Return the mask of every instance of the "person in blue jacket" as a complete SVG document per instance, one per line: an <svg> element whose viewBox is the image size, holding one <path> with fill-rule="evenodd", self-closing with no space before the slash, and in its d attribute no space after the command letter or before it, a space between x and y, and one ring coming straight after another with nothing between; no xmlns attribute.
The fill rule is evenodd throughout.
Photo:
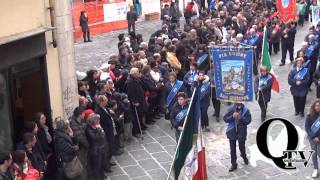
<svg viewBox="0 0 320 180"><path fill-rule="evenodd" d="M182 131L185 118L186 118L189 106L189 102L188 104L186 93L182 92L179 92L177 96L177 102L173 108L170 114L170 119L172 127L175 129L175 135L177 144L180 137Z"/></svg>
<svg viewBox="0 0 320 180"><path fill-rule="evenodd" d="M308 85L310 76L308 70L308 69L303 67L303 59L301 58L297 58L296 61L296 68L293 68L289 73L288 78L288 82L291 87L290 88L291 93L293 97L295 109L295 114L296 116L300 114L302 118L303 116L304 118L304 110L306 101L306 97L308 92Z"/></svg>
<svg viewBox="0 0 320 180"><path fill-rule="evenodd" d="M255 94L256 96L256 100L257 100L261 110L261 121L264 121L266 117L266 115L268 104L271 98L271 92L273 80L271 74L269 73L268 72L266 67L264 66L260 66L260 75L256 77L254 87Z"/></svg>
<svg viewBox="0 0 320 180"><path fill-rule="evenodd" d="M193 84L194 81L196 76L198 75L197 65L198 64L194 63L190 65L190 71L188 71L185 75L183 79L184 86L186 87L188 93L188 97L191 97L192 95L192 91L191 91Z"/></svg>
<svg viewBox="0 0 320 180"><path fill-rule="evenodd" d="M187 92L185 86L184 86L182 81L177 80L177 77L175 72L170 72L169 75L169 80L165 86L165 93L166 111L166 118L168 121L170 117L170 113L174 105L177 101L177 96L178 92Z"/></svg>
<svg viewBox="0 0 320 180"><path fill-rule="evenodd" d="M209 79L206 75L204 71L200 71L197 79L201 87L200 92L200 103L201 119L201 123L202 129L203 129L208 132L210 131L209 124L208 112L208 108L210 105L210 91L211 91L210 87L210 83Z"/></svg>
<svg viewBox="0 0 320 180"><path fill-rule="evenodd" d="M226 132L227 137L229 140L230 144L231 168L229 169L229 173L237 169L237 163L236 146L236 142L237 140L239 144L239 148L240 152L245 164L248 166L249 162L247 158L245 147L245 143L247 135L247 125L249 125L251 121L251 114L248 108L245 107L244 104L240 103L235 103L227 112L223 118L226 123L228 123L227 129Z"/></svg>
<svg viewBox="0 0 320 180"><path fill-rule="evenodd" d="M309 73L311 77L312 77L316 69L319 57L319 46L318 42L317 42L314 34L309 34L307 38L308 47L304 53L306 57L310 60L310 64ZM310 80L308 84L308 88L310 92L311 90L312 81Z"/></svg>
<svg viewBox="0 0 320 180"><path fill-rule="evenodd" d="M320 157L320 111L320 100L316 100L312 105L310 109L310 112L307 117L305 123L305 131L306 129L308 139L310 143L311 148L314 152L312 155L312 159L314 170L312 174L312 178L316 178L318 175L318 156Z"/></svg>

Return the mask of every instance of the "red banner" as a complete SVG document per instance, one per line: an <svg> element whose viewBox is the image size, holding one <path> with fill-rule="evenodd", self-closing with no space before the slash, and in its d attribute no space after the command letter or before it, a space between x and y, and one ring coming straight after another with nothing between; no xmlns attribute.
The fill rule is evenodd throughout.
<svg viewBox="0 0 320 180"><path fill-rule="evenodd" d="M279 16L280 20L284 22L284 23L288 23L289 21L296 20L296 0L277 0L277 7L279 14Z"/></svg>

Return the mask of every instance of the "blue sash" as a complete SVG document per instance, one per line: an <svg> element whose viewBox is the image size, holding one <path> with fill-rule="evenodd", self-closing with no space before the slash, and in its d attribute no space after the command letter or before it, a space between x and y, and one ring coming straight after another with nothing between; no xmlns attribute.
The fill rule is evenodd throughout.
<svg viewBox="0 0 320 180"><path fill-rule="evenodd" d="M235 121L231 121L233 122L228 123L227 129L226 132L227 132L233 129L234 127L235 129L236 124L235 126ZM244 116L248 110L246 107L243 107L240 119L244 117ZM233 107L232 110L235 111L235 109L237 108ZM249 124L251 122L246 122L246 124Z"/></svg>
<svg viewBox="0 0 320 180"><path fill-rule="evenodd" d="M194 79L194 77L195 77L197 73L195 71L193 75L191 74L188 79L188 83L193 83Z"/></svg>
<svg viewBox="0 0 320 180"><path fill-rule="evenodd" d="M310 45L309 46L306 51L305 54L306 56L310 58L312 55L314 51L318 44L316 43Z"/></svg>
<svg viewBox="0 0 320 180"><path fill-rule="evenodd" d="M207 53L206 53L202 55L198 58L197 63L198 67L199 66L207 59L208 55Z"/></svg>
<svg viewBox="0 0 320 180"><path fill-rule="evenodd" d="M210 82L206 82L208 83L202 84L200 91L200 99L201 99L207 95L208 90L211 90L209 89L210 85Z"/></svg>
<svg viewBox="0 0 320 180"><path fill-rule="evenodd" d="M305 61L303 65L304 68L308 68L308 67L310 63L310 61Z"/></svg>
<svg viewBox="0 0 320 180"><path fill-rule="evenodd" d="M303 79L308 72L308 69L306 68L302 68L301 70L297 72L297 73L294 77L295 80L303 80Z"/></svg>
<svg viewBox="0 0 320 180"><path fill-rule="evenodd" d="M316 121L312 124L311 129L312 136L314 136L319 132L320 128L320 116L319 116Z"/></svg>
<svg viewBox="0 0 320 180"><path fill-rule="evenodd" d="M171 90L169 94L166 99L166 105L169 106L175 97L181 87L182 87L183 83L182 81L177 80L175 85L174 86Z"/></svg>
<svg viewBox="0 0 320 180"><path fill-rule="evenodd" d="M257 42L259 37L256 35L251 37L248 39L248 44L252 46L255 46Z"/></svg>
<svg viewBox="0 0 320 180"><path fill-rule="evenodd" d="M259 84L260 89L262 86L266 86L269 79L270 81L271 77L267 75L268 76L260 77Z"/></svg>
<svg viewBox="0 0 320 180"><path fill-rule="evenodd" d="M176 115L175 119L177 123L181 122L186 116L188 111L188 106L185 106L187 107L183 109Z"/></svg>

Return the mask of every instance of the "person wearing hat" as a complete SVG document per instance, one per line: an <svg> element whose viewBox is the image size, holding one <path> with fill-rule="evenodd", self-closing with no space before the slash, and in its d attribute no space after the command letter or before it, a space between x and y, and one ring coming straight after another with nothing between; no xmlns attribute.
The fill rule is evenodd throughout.
<svg viewBox="0 0 320 180"><path fill-rule="evenodd" d="M297 31L295 26L294 23L289 23L291 24L287 24L281 31L281 47L282 53L281 64L280 62L279 66L284 66L286 61L287 52L289 52L290 59L291 63L293 63L294 57L293 55L294 51L294 43L296 32Z"/></svg>
<svg viewBox="0 0 320 180"><path fill-rule="evenodd" d="M86 109L84 112L84 120L86 121L90 115L94 113L95 112L91 109Z"/></svg>
<svg viewBox="0 0 320 180"><path fill-rule="evenodd" d="M264 119L265 121L268 104L271 98L271 94L272 84L273 82L272 77L267 70L268 69L264 66L260 66L260 72L259 76L256 77L254 87L256 98L257 101L261 110L261 120L263 123Z"/></svg>
<svg viewBox="0 0 320 180"><path fill-rule="evenodd" d="M227 112L223 118L226 123L228 123L228 126L226 132L227 137L229 140L230 145L231 167L228 172L231 172L237 169L237 162L236 147L236 143L238 140L239 148L240 152L245 164L248 166L249 162L247 158L245 147L245 143L247 135L247 127L251 122L251 118L252 120L251 114L248 108L246 108L244 104L240 103L235 103Z"/></svg>
<svg viewBox="0 0 320 180"><path fill-rule="evenodd" d="M308 91L308 85L310 76L308 68L304 68L303 65L303 59L301 58L297 58L295 62L296 63L295 68L292 68L288 75L288 82L291 87L290 86L291 95L292 93L295 109L295 114L296 116L300 114L302 118L303 116L304 118L304 110L306 102L306 98Z"/></svg>

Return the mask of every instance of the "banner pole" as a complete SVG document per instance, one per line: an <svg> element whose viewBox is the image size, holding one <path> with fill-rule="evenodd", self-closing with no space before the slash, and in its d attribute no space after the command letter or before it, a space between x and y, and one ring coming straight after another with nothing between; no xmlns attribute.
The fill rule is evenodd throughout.
<svg viewBox="0 0 320 180"><path fill-rule="evenodd" d="M196 87L193 92L191 99L191 103L190 101L188 109L187 114L184 120L182 132L181 132L177 145L173 158L173 160L170 167L168 174L167 179L168 180L170 179L170 175L173 168L174 163L176 155L177 155L177 151L181 142L181 139L184 134L184 131L187 120L191 107L194 97L196 91L198 87Z"/></svg>

